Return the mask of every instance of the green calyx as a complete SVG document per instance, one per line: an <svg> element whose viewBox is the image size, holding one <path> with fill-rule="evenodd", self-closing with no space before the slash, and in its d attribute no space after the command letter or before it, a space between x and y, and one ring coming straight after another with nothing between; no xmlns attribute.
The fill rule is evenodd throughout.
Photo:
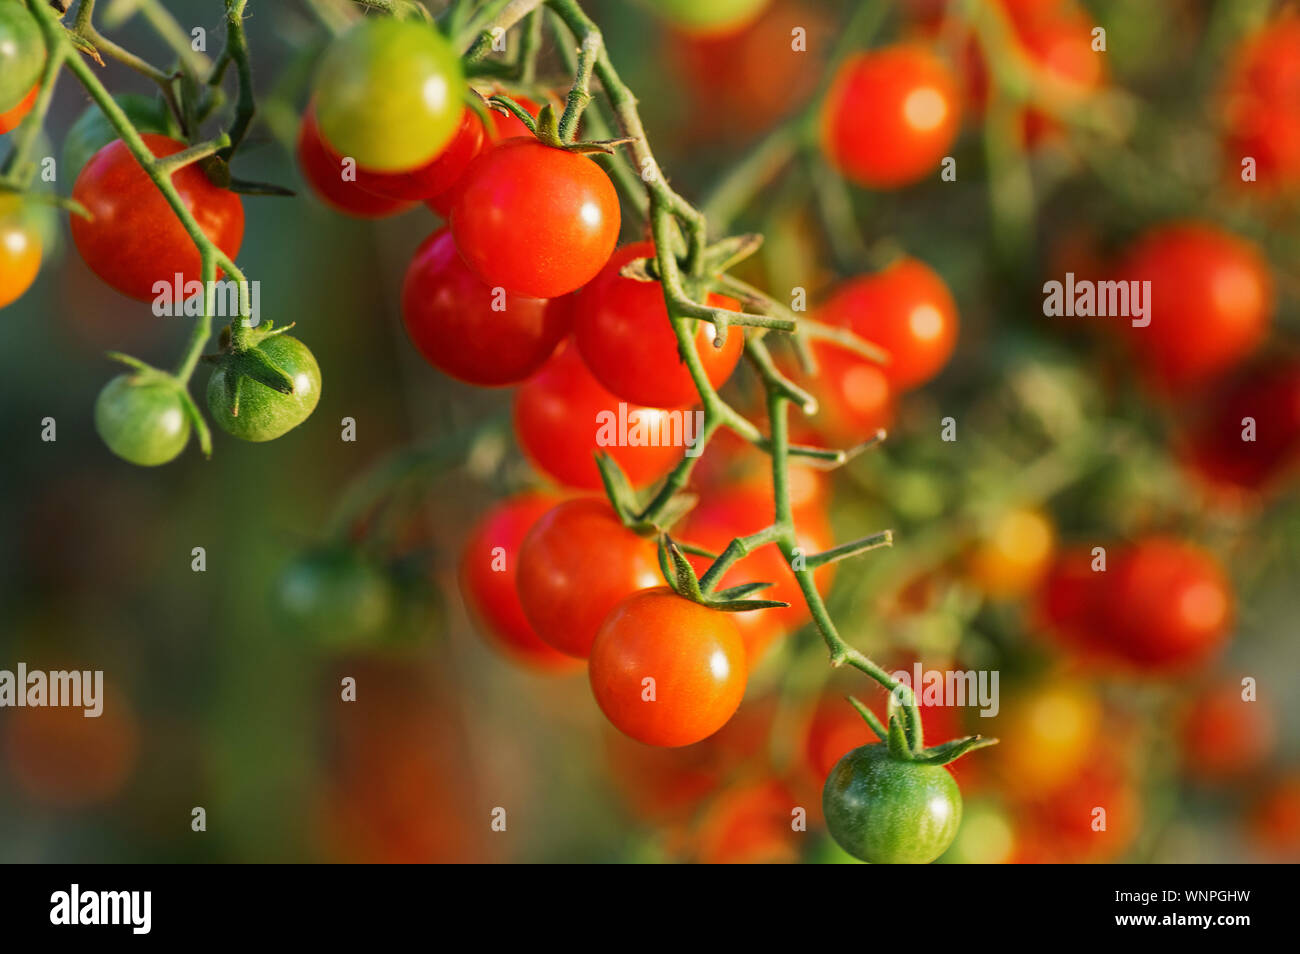
<svg viewBox="0 0 1300 954"><path fill-rule="evenodd" d="M977 735L965 737L929 747L924 745L920 716L911 690L904 686L899 686L890 694L888 708L888 728L884 726L872 711L856 698L851 696L847 698L875 735L885 743L892 758L900 761L939 766L946 765L974 750L997 744L998 740Z"/></svg>

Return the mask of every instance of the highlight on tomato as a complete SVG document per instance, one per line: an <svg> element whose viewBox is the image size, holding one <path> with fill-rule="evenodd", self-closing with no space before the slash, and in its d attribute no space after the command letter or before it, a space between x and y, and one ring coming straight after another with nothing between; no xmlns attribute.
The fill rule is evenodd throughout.
<svg viewBox="0 0 1300 954"><path fill-rule="evenodd" d="M33 212L19 196L0 194L0 308L4 308L19 299L33 284L39 272L43 253L40 232Z"/></svg>
<svg viewBox="0 0 1300 954"><path fill-rule="evenodd" d="M329 206L345 214L361 218L380 218L401 213L411 208L413 203L399 199L384 197L362 188L355 164L334 153L321 137L313 106L309 104L301 120L296 146L298 163L304 177L314 193Z"/></svg>

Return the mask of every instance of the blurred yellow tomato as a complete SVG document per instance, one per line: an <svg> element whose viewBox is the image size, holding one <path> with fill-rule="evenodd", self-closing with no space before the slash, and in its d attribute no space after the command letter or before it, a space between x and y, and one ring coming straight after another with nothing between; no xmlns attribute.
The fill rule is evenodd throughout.
<svg viewBox="0 0 1300 954"><path fill-rule="evenodd" d="M1055 533L1051 522L1039 511L1028 509L1013 509L1002 514L993 521L986 535L978 541L968 555L967 569L971 580L987 594L996 598L1007 598L1021 595L1033 587L1045 572L1055 545Z"/></svg>
<svg viewBox="0 0 1300 954"><path fill-rule="evenodd" d="M942 859L946 863L969 864L1008 864L1015 856L1016 834L1012 819L1004 807L992 801L975 800L964 808L962 823L955 840Z"/></svg>
<svg viewBox="0 0 1300 954"><path fill-rule="evenodd" d="M999 772L1019 789L1049 789L1065 781L1082 767L1099 735L1102 718L1101 704L1087 686L1076 682L1059 681L1046 683L1008 701L998 718L995 734L1001 741L991 752L997 761Z"/></svg>

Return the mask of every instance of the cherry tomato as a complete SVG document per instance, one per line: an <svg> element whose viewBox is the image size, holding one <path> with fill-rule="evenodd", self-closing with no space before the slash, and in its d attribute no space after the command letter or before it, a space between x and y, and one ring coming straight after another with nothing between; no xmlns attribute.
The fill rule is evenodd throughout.
<svg viewBox="0 0 1300 954"><path fill-rule="evenodd" d="M769 582L773 585L754 594L754 598L788 601L789 607L753 610L732 614L742 635L751 669L755 668L766 651L776 640L797 630L811 619L806 601L794 573L776 543L770 543L754 550L726 572L719 583L719 589L754 582ZM686 517L680 533L682 539L719 554L734 538L751 534L770 524L774 516L774 505L770 488L749 488L735 487L704 498ZM829 548L832 538L828 520L823 512L808 508L800 512L796 524L798 541L805 556ZM829 565L815 571L814 578L820 592L829 590L835 568ZM712 560L691 554L688 558L699 574L705 573Z"/></svg>
<svg viewBox="0 0 1300 954"><path fill-rule="evenodd" d="M377 196L400 201L427 201L451 188L463 174L482 147L484 139L483 125L476 112L465 108L455 136L431 161L413 171L397 173L385 173L364 169L358 169L357 183L365 190Z"/></svg>
<svg viewBox="0 0 1300 954"><path fill-rule="evenodd" d="M1086 13L1072 5L1033 15L1023 12L1013 18L1020 44L1035 66L1056 83L1063 105L1076 106L1106 83L1105 54L1092 49L1092 32L1096 25ZM1025 144L1031 148L1062 133L1060 121L1038 110L1030 109L1023 113L1022 127Z"/></svg>
<svg viewBox="0 0 1300 954"><path fill-rule="evenodd" d="M578 664L573 658L557 651L538 636L524 614L516 584L517 562L524 537L536 521L556 505L557 499L547 494L529 492L516 495L496 505L483 516L471 532L461 556L459 567L459 585L464 602L479 630L510 656L531 667L553 671L569 670Z"/></svg>
<svg viewBox="0 0 1300 954"><path fill-rule="evenodd" d="M943 863L968 864L1003 864L1011 862L1015 857L1017 845L1017 833L1015 819L1003 806L992 800L978 800L964 804L962 824L950 848L941 859Z"/></svg>
<svg viewBox="0 0 1300 954"><path fill-rule="evenodd" d="M809 422L819 439L813 443L847 447L871 438L881 429L887 429L894 423L897 395L882 366L836 345L819 341L812 344L812 354L817 366L816 376L808 377L793 368L789 369L799 383L818 400L818 412Z"/></svg>
<svg viewBox="0 0 1300 954"><path fill-rule="evenodd" d="M181 453L190 437L191 421L176 390L167 384L143 380L133 375L121 375L111 380L101 391L95 404L95 424L97 432L112 452L127 461L142 466L156 466L169 462Z"/></svg>
<svg viewBox="0 0 1300 954"><path fill-rule="evenodd" d="M1208 398L1185 443L1184 456L1192 469L1218 490L1250 493L1277 490L1294 471L1300 456L1300 359L1283 357L1270 359L1242 370L1222 389Z"/></svg>
<svg viewBox="0 0 1300 954"><path fill-rule="evenodd" d="M496 143L513 138L536 138L526 125L513 114L493 107L490 111L491 124L485 129L477 113L470 111L478 125L478 143L469 161L446 188L426 200L426 204L445 220L449 220L455 201L465 182L465 172L474 159L484 151L492 148ZM515 102L522 106L535 119L540 111L540 106L532 100L522 96L513 96Z"/></svg>
<svg viewBox="0 0 1300 954"><path fill-rule="evenodd" d="M39 83L32 87L28 94L19 101L13 108L0 112L0 134L5 134L16 128L32 109L37 99L40 88Z"/></svg>
<svg viewBox="0 0 1300 954"><path fill-rule="evenodd" d="M529 377L545 363L569 329L571 303L567 297L547 300L494 292L468 269L458 254L450 232L445 227L430 235L418 248L407 271L402 294L402 314L409 337L426 360L436 368L461 381L480 386L501 386L519 383Z"/></svg>
<svg viewBox="0 0 1300 954"><path fill-rule="evenodd" d="M1300 774L1293 772L1273 782L1255 798L1247 817L1247 828L1253 842L1262 853L1279 861L1300 862Z"/></svg>
<svg viewBox="0 0 1300 954"><path fill-rule="evenodd" d="M751 864L796 863L800 857L801 840L805 835L793 827L794 809L800 805L793 793L780 781L770 779L736 785L720 794L705 814L699 826L698 859L703 864Z"/></svg>
<svg viewBox="0 0 1300 954"><path fill-rule="evenodd" d="M1274 305L1274 286L1267 262L1254 244L1212 225L1195 221L1164 225L1144 233L1129 250L1120 277L1125 280L1150 281L1149 325L1144 327L1123 326L1127 340L1146 379L1158 389L1175 395L1191 392L1232 368L1256 348L1267 332Z"/></svg>
<svg viewBox="0 0 1300 954"><path fill-rule="evenodd" d="M1120 659L1142 668L1181 667L1200 662L1223 645L1231 630L1233 611L1233 592L1220 564L1211 554L1181 540L1153 537L1141 540L1115 558L1107 591L1110 624L1101 632L1107 650Z"/></svg>
<svg viewBox="0 0 1300 954"><path fill-rule="evenodd" d="M335 153L352 158L363 168L386 173L413 171L431 162L453 140L461 123L465 85L459 59L438 30L426 23L389 17L372 17L363 19L332 43L321 59L315 83L315 101L322 135Z"/></svg>
<svg viewBox="0 0 1300 954"><path fill-rule="evenodd" d="M844 62L838 70L822 108L822 144L828 160L856 185L887 190L917 182L937 167L950 148L959 129L960 107L957 82L949 66L922 46L900 44L855 55Z"/></svg>
<svg viewBox="0 0 1300 954"><path fill-rule="evenodd" d="M379 218L400 213L412 207L411 203L398 198L388 198L362 188L360 180L363 174L355 166L333 153L321 138L313 106L309 105L302 118L297 141L297 155L299 166L312 191L329 206L342 213L361 218Z"/></svg>
<svg viewBox="0 0 1300 954"><path fill-rule="evenodd" d="M1051 522L1042 512L1033 509L1015 508L998 515L967 555L967 571L972 581L990 597L1007 598L1021 596L1034 587L1048 569L1054 547L1055 533Z"/></svg>
<svg viewBox="0 0 1300 954"><path fill-rule="evenodd" d="M1292 16L1275 18L1240 44L1225 72L1219 114L1223 117L1225 158L1229 180L1242 186L1242 160L1246 157L1254 158L1256 179L1249 187L1257 186L1270 191L1291 189L1300 184L1300 20Z"/></svg>
<svg viewBox="0 0 1300 954"><path fill-rule="evenodd" d="M523 452L542 472L567 487L595 490L602 486L594 455L597 450L611 454L634 486L643 486L663 476L683 457L685 425L695 426L693 412L644 408L624 403L601 387L585 366L573 344L562 344L551 360L516 392L513 409L515 435ZM622 421L627 421L626 442L622 433Z"/></svg>
<svg viewBox="0 0 1300 954"><path fill-rule="evenodd" d="M882 743L858 747L842 757L827 778L823 792L823 810L830 834L846 852L868 863L929 863L941 855L952 842L961 823L962 803L959 788L946 767L894 759Z"/></svg>
<svg viewBox="0 0 1300 954"><path fill-rule="evenodd" d="M470 165L452 211L451 229L462 256L487 284L532 297L552 298L572 292L593 278L606 263L615 246L621 224L617 193L604 171L588 157L547 146L534 138L509 139L483 153Z"/></svg>
<svg viewBox="0 0 1300 954"><path fill-rule="evenodd" d="M71 215L71 236L82 257L96 275L123 294L146 302L155 298L154 284L160 281L171 285L179 272L183 283L201 279L200 253L167 202L121 140L116 140L97 152L79 174L71 194L90 212L94 219ZM204 233L232 260L238 255L243 236L244 212L239 195L213 185L195 163L175 171L171 181ZM156 158L168 156L185 149L185 144L154 134L144 134L141 138Z"/></svg>
<svg viewBox="0 0 1300 954"><path fill-rule="evenodd" d="M1241 684L1229 681L1200 688L1185 701L1179 720L1178 732L1185 774L1209 782L1222 782L1240 779L1263 765L1272 749L1275 736L1275 722L1270 708L1260 700L1244 700Z"/></svg>
<svg viewBox="0 0 1300 954"><path fill-rule="evenodd" d="M7 113L25 100L34 86L38 85L45 59L45 44L40 27L23 3L0 2L0 113Z"/></svg>
<svg viewBox="0 0 1300 954"><path fill-rule="evenodd" d="M382 569L353 549L328 546L305 553L294 559L276 579L272 593L272 609L276 618L296 637L313 644L331 648L340 648L372 645L385 634L395 615L396 592Z"/></svg>
<svg viewBox="0 0 1300 954"><path fill-rule="evenodd" d="M286 334L276 334L265 339L256 346L272 363L289 375L293 382L293 393L286 394L245 376L240 383L238 414L233 412L227 390L227 367L219 365L209 379L207 391L208 409L215 423L229 434L242 440L260 442L276 439L307 420L320 399L321 381L320 368L313 354L301 341Z"/></svg>
<svg viewBox="0 0 1300 954"><path fill-rule="evenodd" d="M1105 613L1107 579L1105 571L1093 570L1094 560L1090 547L1069 547L1057 555L1044 575L1034 599L1034 627L1044 631L1060 645L1084 656L1097 655L1099 636L1107 624Z"/></svg>
<svg viewBox="0 0 1300 954"><path fill-rule="evenodd" d="M711 438L707 452L699 458L692 472L692 485L706 502L741 487L747 492L771 494L771 457L729 428L720 428ZM830 472L796 462L801 459L796 457L790 460L787 489L796 526L807 520L825 526L826 516L832 493ZM791 443L819 446L818 437L792 420Z"/></svg>
<svg viewBox="0 0 1300 954"><path fill-rule="evenodd" d="M1130 848L1139 829L1141 804L1129 772L1119 759L1107 754L1103 746L1084 768L1061 785L1048 790L1033 790L1017 786L1015 791L1023 797L1017 812L1019 830L1014 860L1020 863L1102 863L1115 860Z"/></svg>
<svg viewBox="0 0 1300 954"><path fill-rule="evenodd" d="M579 658L587 658L602 621L611 610L629 594L662 582L655 543L623 527L607 502L591 497L562 502L538 519L520 544L516 581L523 612L539 637L557 650Z"/></svg>
<svg viewBox="0 0 1300 954"><path fill-rule="evenodd" d="M721 728L736 711L744 694L747 675L744 646L731 614L713 610L679 596L666 587L656 587L632 594L611 610L598 630L590 651L589 674L596 703L616 727L633 738L650 745L676 747L700 742Z"/></svg>
<svg viewBox="0 0 1300 954"><path fill-rule="evenodd" d="M700 35L728 34L742 28L761 15L770 0L650 0L651 5L659 15L683 31Z"/></svg>
<svg viewBox="0 0 1300 954"><path fill-rule="evenodd" d="M42 255L40 235L31 216L19 197L0 195L0 308L8 306L22 296L33 283L39 271Z"/></svg>
<svg viewBox="0 0 1300 954"><path fill-rule="evenodd" d="M1051 679L1022 690L1006 699L988 734L999 738L999 744L990 750L990 762L1006 784L1032 791L1047 790L1065 784L1085 767L1102 737L1102 706L1095 693L1085 683L1068 679Z"/></svg>
<svg viewBox="0 0 1300 954"><path fill-rule="evenodd" d="M958 326L957 307L945 282L933 269L916 259L902 258L878 273L852 279L842 285L817 311L817 317L825 323L850 329L860 337L878 345L889 353L891 361L879 367L893 388L901 391L918 387L936 376L952 355L956 342Z"/></svg>
<svg viewBox="0 0 1300 954"><path fill-rule="evenodd" d="M660 284L621 277L620 270L631 261L656 255L651 242L638 242L616 251L599 275L579 291L575 301L574 338L584 361L598 381L620 399L651 407L671 408L697 403L699 399L670 323ZM692 343L710 382L716 389L729 378L741 356L744 342L743 329L730 328L722 349L714 347L715 328L709 322L693 321ZM707 304L739 312L740 303L723 295L709 294Z"/></svg>
<svg viewBox="0 0 1300 954"><path fill-rule="evenodd" d="M100 149L119 138L117 131L97 103L90 103L69 129L64 138L59 169L61 175L78 173ZM113 96L114 100L141 133L152 133L175 139L181 135L180 129L168 106L156 97L126 93Z"/></svg>

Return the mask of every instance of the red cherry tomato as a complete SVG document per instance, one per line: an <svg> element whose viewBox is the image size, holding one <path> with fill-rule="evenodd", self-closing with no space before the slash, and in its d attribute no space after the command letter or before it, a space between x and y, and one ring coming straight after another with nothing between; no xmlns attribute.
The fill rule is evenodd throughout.
<svg viewBox="0 0 1300 954"><path fill-rule="evenodd" d="M321 138L314 110L310 105L302 117L297 142L297 155L300 168L309 185L319 198L339 212L361 218L379 218L400 213L412 207L409 202L377 195L362 188L359 179L363 173L353 168L350 173L356 178L343 179L345 168L342 158L334 154Z"/></svg>
<svg viewBox="0 0 1300 954"><path fill-rule="evenodd" d="M1158 389L1175 395L1192 391L1232 368L1256 348L1267 332L1274 305L1274 286L1267 262L1254 244L1210 224L1186 222L1162 226L1144 233L1127 253L1120 278L1127 280L1150 281L1150 324L1140 328L1124 322L1124 333L1145 377Z"/></svg>
<svg viewBox="0 0 1300 954"><path fill-rule="evenodd" d="M479 156L469 168L452 212L451 229L464 259L489 284L517 294L552 299L576 290L600 272L614 248L621 223L616 190L602 169L587 157L545 145L533 138L508 139Z"/></svg>
<svg viewBox="0 0 1300 954"><path fill-rule="evenodd" d="M774 641L799 629L810 619L805 598L792 569L776 544L772 542L753 551L722 575L719 589L754 582L768 582L773 584L752 597L789 602L789 607L754 610L732 614L743 638L751 668L756 667L766 650ZM759 489L736 486L701 501L687 516L680 531L681 539L719 553L736 537L752 534L772 522L774 509L770 488ZM829 548L832 538L828 522L823 512L809 506L797 514L796 527L800 548L808 555ZM814 576L820 592L828 591L834 575L834 567L829 565L815 571ZM712 561L705 557L687 555L698 574L704 573Z"/></svg>
<svg viewBox="0 0 1300 954"><path fill-rule="evenodd" d="M556 505L557 499L549 495L529 492L516 495L496 505L482 517L469 536L462 554L459 567L460 590L467 608L483 633L491 638L510 656L531 667L552 671L568 670L578 665L573 657L561 653L539 638L524 614L516 584L518 558L523 539L536 521Z"/></svg>
<svg viewBox="0 0 1300 954"><path fill-rule="evenodd" d="M744 647L732 615L705 607L679 596L666 587L655 587L629 596L610 611L601 626L591 647L589 674L596 703L616 727L633 738L650 745L677 747L701 741L720 729L736 711L744 694L747 675Z"/></svg>
<svg viewBox="0 0 1300 954"><path fill-rule="evenodd" d="M1104 571L1092 569L1094 558L1090 548L1076 546L1061 551L1050 565L1040 584L1035 598L1034 627L1046 632L1061 646L1081 655L1095 655L1098 635L1106 626L1104 597L1107 579Z"/></svg>
<svg viewBox="0 0 1300 954"><path fill-rule="evenodd" d="M1247 187L1273 190L1293 189L1300 184L1300 18L1285 16L1273 20L1242 43L1225 73L1220 114L1224 121L1224 147L1228 178L1241 186L1242 161L1246 156L1255 159L1256 180Z"/></svg>
<svg viewBox="0 0 1300 954"><path fill-rule="evenodd" d="M893 388L900 391L917 387L936 376L950 358L955 347L958 327L957 307L945 282L931 267L915 259L903 258L876 274L856 278L844 283L817 311L817 317L825 323L845 327L890 353L890 363L878 366Z"/></svg>
<svg viewBox="0 0 1300 954"><path fill-rule="evenodd" d="M1185 701L1178 728L1184 772L1191 777L1209 782L1222 782L1240 779L1263 765L1274 744L1275 722L1270 708L1262 701L1244 699L1241 684L1228 681L1199 689Z"/></svg>
<svg viewBox="0 0 1300 954"><path fill-rule="evenodd" d="M580 489L599 489L602 485L594 454L599 450L611 454L634 486L643 486L663 476L681 459L685 449L680 442L687 423L694 427L693 412L644 408L626 404L601 387L582 362L576 348L566 342L543 368L516 391L513 410L514 430L522 451L541 471L563 485ZM632 443L655 440L659 443ZM628 432L622 433L624 421Z"/></svg>
<svg viewBox="0 0 1300 954"><path fill-rule="evenodd" d="M535 138L527 126L512 113L493 108L491 112L491 125L485 130L481 120L473 110L467 110L466 116L474 115L477 125L479 142L474 153L470 157L470 162L484 151L501 141L513 138ZM428 206L444 219L449 219L453 207L465 180L464 172L468 169L468 163L451 184L435 195L426 200ZM515 101L525 108L528 113L536 119L541 107L529 98L515 96Z"/></svg>
<svg viewBox="0 0 1300 954"><path fill-rule="evenodd" d="M807 806L778 780L770 779L737 785L721 793L704 815L699 825L697 860L705 864L753 864L796 863L799 859L805 833L794 828L795 808Z"/></svg>
<svg viewBox="0 0 1300 954"><path fill-rule="evenodd" d="M822 144L828 159L851 181L866 187L888 190L919 181L937 167L950 148L959 128L960 105L957 81L948 65L922 46L899 44L850 57L838 70L822 109Z"/></svg>
<svg viewBox="0 0 1300 954"><path fill-rule="evenodd" d="M1101 863L1117 859L1130 848L1138 832L1141 816L1141 802L1129 773L1119 760L1099 752L1084 770L1060 786L1047 791L1023 791L1019 793L1027 802L1016 811L1020 829L1014 860L1020 863Z"/></svg>
<svg viewBox="0 0 1300 954"><path fill-rule="evenodd" d="M465 109L456 133L448 145L432 160L423 166L407 172L387 173L366 169L357 169L357 184L366 191L378 196L405 202L429 200L451 188L462 175L479 152L484 140L483 124L473 109Z"/></svg>
<svg viewBox="0 0 1300 954"><path fill-rule="evenodd" d="M880 429L888 429L893 423L896 412L896 393L885 373L883 366L831 343L816 341L812 345L812 354L817 366L815 376L805 376L792 360L781 359L779 365L818 401L818 412L807 421L811 433L802 435L798 442L818 446L848 447L870 438Z"/></svg>
<svg viewBox="0 0 1300 954"><path fill-rule="evenodd" d="M571 324L569 298L546 300L493 292L461 260L449 231L445 227L430 235L418 248L407 271L402 294L403 319L410 338L430 365L459 380L479 386L504 386L524 381L546 362Z"/></svg>
<svg viewBox="0 0 1300 954"><path fill-rule="evenodd" d="M1276 358L1243 370L1223 390L1209 397L1186 442L1185 455L1191 468L1217 489L1249 493L1277 490L1292 473L1300 459L1300 359Z"/></svg>
<svg viewBox="0 0 1300 954"><path fill-rule="evenodd" d="M650 407L671 408L698 403L698 395L687 368L680 355L659 284L623 277L618 273L628 263L639 258L653 258L655 251L651 242L637 242L616 251L599 275L581 290L575 300L574 339L586 365L601 384L621 399ZM695 321L692 341L710 382L716 388L726 381L739 361L744 341L743 329L730 328L722 349L714 347L715 328L707 322ZM709 294L707 304L739 312L740 303L723 295Z"/></svg>
<svg viewBox="0 0 1300 954"><path fill-rule="evenodd" d="M0 112L0 134L5 134L16 128L31 110L35 104L40 88L39 81L20 102L6 111Z"/></svg>
<svg viewBox="0 0 1300 954"><path fill-rule="evenodd" d="M1256 847L1264 854L1279 861L1300 862L1300 773L1293 772L1269 784L1267 788L1256 797L1247 815L1247 830Z"/></svg>
<svg viewBox="0 0 1300 954"><path fill-rule="evenodd" d="M1013 21L1022 47L1037 68L1058 83L1061 96L1066 103L1075 104L1105 84L1105 54L1092 49L1092 32L1096 25L1089 16L1076 7L1061 7L1036 15L1027 14L1013 15ZM1060 122L1038 110L1025 110L1022 123L1025 144L1032 147L1058 135L1062 129Z"/></svg>
<svg viewBox="0 0 1300 954"><path fill-rule="evenodd" d="M183 282L198 281L201 269L199 252L169 205L121 140L116 140L99 150L81 171L71 194L94 216L90 220L78 215L71 216L71 236L86 264L105 282L130 297L150 302L155 296L154 282L173 283L178 272ZM172 182L202 230L232 260L238 255L245 221L240 196L212 184L196 163L174 172ZM143 140L155 157L164 157L185 149L184 144L160 135L144 133Z"/></svg>
<svg viewBox="0 0 1300 954"><path fill-rule="evenodd" d="M572 656L584 658L589 654L599 626L611 609L629 594L662 582L655 543L624 528L605 500L586 498L561 503L540 518L526 535L520 548L516 583L524 613L538 635L551 646Z"/></svg>

